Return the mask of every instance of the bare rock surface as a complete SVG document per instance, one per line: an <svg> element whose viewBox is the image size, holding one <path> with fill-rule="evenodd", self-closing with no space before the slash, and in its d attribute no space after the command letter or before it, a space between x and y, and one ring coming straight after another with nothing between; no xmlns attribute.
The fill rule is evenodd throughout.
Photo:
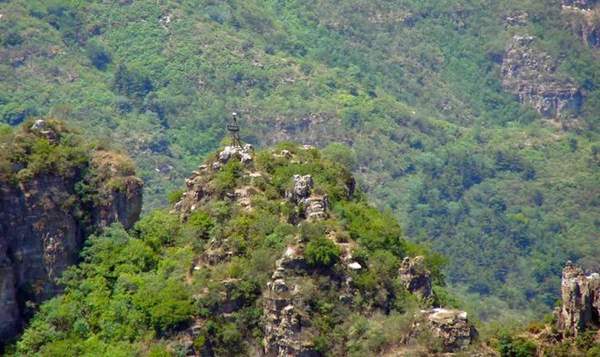
<svg viewBox="0 0 600 357"><path fill-rule="evenodd" d="M598 1L596 0L562 0L561 2L562 6L567 6L574 7L582 9L588 9L598 3Z"/></svg>
<svg viewBox="0 0 600 357"><path fill-rule="evenodd" d="M286 193L286 197L290 200L303 208L303 216L310 221L328 219L329 201L327 195L320 195L312 193L314 183L311 175L294 175L293 179L294 183L292 191Z"/></svg>
<svg viewBox="0 0 600 357"><path fill-rule="evenodd" d="M535 46L535 38L531 36L525 36L515 35L510 42L505 52L502 65L502 84L505 89L517 96L520 102L531 106L544 117L554 119L572 115L576 115L580 112L583 100L582 92L572 79L563 77L558 74L556 61L546 54L537 50Z"/></svg>
<svg viewBox="0 0 600 357"><path fill-rule="evenodd" d="M600 49L600 4L598 1L584 0L564 0L562 3L562 12L566 20L570 26L574 34L582 40L582 42L591 48L596 49Z"/></svg>
<svg viewBox="0 0 600 357"><path fill-rule="evenodd" d="M422 299L426 299L432 296L432 286L430 272L425 267L424 256L418 256L413 258L407 257L402 261L399 271L399 277L405 288L410 292L418 296Z"/></svg>
<svg viewBox="0 0 600 357"><path fill-rule="evenodd" d="M562 332L564 336L577 336L579 332L592 328L598 329L600 326L600 274L596 273L586 275L580 267L574 265L568 261L562 272L561 292L562 296L562 306L556 310L558 329Z"/></svg>
<svg viewBox="0 0 600 357"><path fill-rule="evenodd" d="M439 308L435 308L430 310L422 310L417 319L412 326L410 338L416 338L428 335L433 338L432 343L440 343L436 347L441 349L442 352L455 352L465 350L476 338L478 334L473 325L469 322L468 317L466 312L458 310Z"/></svg>
<svg viewBox="0 0 600 357"><path fill-rule="evenodd" d="M282 258L276 262L276 268L272 276L271 281L267 283L267 287L263 294L264 299L263 308L264 353L268 356L316 356L320 355L314 350L310 336L306 330L310 325L310 321L307 319L299 287L293 283L295 277L302 273L308 266L302 255L298 252L297 247L289 246Z"/></svg>
<svg viewBox="0 0 600 357"><path fill-rule="evenodd" d="M37 305L61 292L61 288L56 281L65 269L76 262L86 236L97 228L106 226L114 222L119 222L127 228L131 227L140 216L142 200L142 181L133 176L122 176L119 172L98 179L100 185L107 184L109 180L117 179L123 187L104 186L105 190L95 198L93 203L85 204L78 203L75 187L80 177L64 177L54 174L39 174L17 185L0 180L0 345L18 334L26 319L29 318ZM36 122L37 130L46 130L44 124Z"/></svg>

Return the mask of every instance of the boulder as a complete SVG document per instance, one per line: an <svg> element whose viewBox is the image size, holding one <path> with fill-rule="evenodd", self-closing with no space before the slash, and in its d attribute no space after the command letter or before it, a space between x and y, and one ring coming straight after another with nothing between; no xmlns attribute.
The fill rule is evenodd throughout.
<svg viewBox="0 0 600 357"><path fill-rule="evenodd" d="M468 317L466 312L458 310L439 308L435 308L430 310L423 310L418 313L417 317L411 329L410 339L426 336L431 336L435 341L430 342L438 342L439 346L431 345L439 348L443 352L455 352L465 350L476 338L478 334L474 326L468 321Z"/></svg>
<svg viewBox="0 0 600 357"><path fill-rule="evenodd" d="M213 170L217 171L232 158L237 158L240 162L244 164L248 164L253 161L254 147L250 144L246 144L242 146L226 146L218 155L218 160L212 166Z"/></svg>
<svg viewBox="0 0 600 357"><path fill-rule="evenodd" d="M309 197L314 184L313 180L311 175L303 175L305 176L298 175L294 175L293 179L294 183L293 191L287 196L297 203Z"/></svg>

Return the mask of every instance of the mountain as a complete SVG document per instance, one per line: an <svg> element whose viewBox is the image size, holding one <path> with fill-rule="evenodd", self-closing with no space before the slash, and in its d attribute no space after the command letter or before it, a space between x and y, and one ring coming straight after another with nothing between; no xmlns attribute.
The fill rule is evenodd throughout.
<svg viewBox="0 0 600 357"><path fill-rule="evenodd" d="M142 181L134 176L133 163L122 154L106 150L101 147L84 144L77 134L57 120L38 120L26 122L18 130L3 127L0 133L0 341L0 347L18 334L42 302L62 292L58 280L67 268L78 261L80 251L88 235L115 222L130 228L140 215L142 203Z"/></svg>
<svg viewBox="0 0 600 357"><path fill-rule="evenodd" d="M71 268L63 275L64 293L44 304L16 345L16 355L191 355L214 356L231 355L302 356L368 354L407 350L427 353L487 350L476 341L477 332L464 311L455 310L444 289L439 256L404 239L400 228L393 218L370 206L349 172L336 158L322 154L316 148L289 144L255 152L249 144L242 146L228 146L213 155L186 180L186 190L176 196L171 210L156 210L143 217L130 231L114 226L87 240L81 264Z"/></svg>
<svg viewBox="0 0 600 357"><path fill-rule="evenodd" d="M166 193L180 186L201 158L216 149L224 135L226 113L240 112L243 139L259 147L287 139L324 148L349 163L362 190L382 209L399 219L407 237L449 257L445 272L452 290L469 299L479 318L518 317L546 314L558 298L562 265L569 259L589 270L599 271L599 166L598 113L600 109L600 65L598 59L598 2L589 0L503 0L497 1L441 0L262 1L244 0L76 2L55 0L0 2L0 121L14 126L31 116L51 116L68 121L96 138L121 146L135 159L145 184L146 211L166 205Z"/></svg>

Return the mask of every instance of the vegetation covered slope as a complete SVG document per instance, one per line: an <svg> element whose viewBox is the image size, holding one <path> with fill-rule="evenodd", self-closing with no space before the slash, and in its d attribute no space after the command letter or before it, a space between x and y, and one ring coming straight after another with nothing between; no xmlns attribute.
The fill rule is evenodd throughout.
<svg viewBox="0 0 600 357"><path fill-rule="evenodd" d="M547 310L558 296L556 288L561 264L568 258L590 268L597 268L598 210L598 127L600 69L597 54L574 34L557 1L378 1L366 0L338 1L124 1L116 2L54 1L12 1L0 3L2 43L0 58L0 121L14 125L30 115L52 115L73 121L95 135L115 141L131 151L144 173L149 208L164 203L165 192L178 186L200 157L215 149L224 133L224 113L241 110L245 126L243 134L249 142L262 143L289 138L325 146L336 141L353 146L349 158L365 190L381 208L390 208L411 236L450 256L449 281L479 295L500 297L514 308ZM501 88L501 60L508 41L515 34L536 36L538 49L559 61L557 76L571 78L586 97L574 130L568 133L546 124L539 115ZM514 26L506 19L526 12L526 20Z"/></svg>
<svg viewBox="0 0 600 357"><path fill-rule="evenodd" d="M439 257L404 239L400 228L393 218L370 206L363 195L348 186L350 174L342 165L315 150L288 145L277 149L257 152L253 163L242 165L236 157L220 168L210 169L216 157L210 160L193 179L198 185L178 197L183 199L172 212L157 210L148 214L129 232L117 226L89 239L83 253L83 262L63 275L66 293L44 304L12 352L21 355L59 356L68 355L152 356L181 355L193 351L207 355L261 355L274 330L268 328L269 284L281 284L274 275L283 273L288 284L294 284L292 300L285 300L284 306L301 312L303 347L328 355L373 354L399 344L408 331L414 308L446 303ZM398 276L401 257L425 253L425 263L432 274L435 292L431 299L419 300L405 289ZM303 214L305 208L291 199L294 188L293 175L311 175L314 182L314 195L328 198L330 207L320 219L306 219ZM282 257L292 259L294 264L275 263ZM348 258L363 268L348 269ZM289 325L284 332L291 335L299 332ZM186 209L185 200L197 202L192 208ZM279 156L280 149L286 149L289 156ZM291 258L290 248L299 254ZM239 196L240 189L249 195Z"/></svg>

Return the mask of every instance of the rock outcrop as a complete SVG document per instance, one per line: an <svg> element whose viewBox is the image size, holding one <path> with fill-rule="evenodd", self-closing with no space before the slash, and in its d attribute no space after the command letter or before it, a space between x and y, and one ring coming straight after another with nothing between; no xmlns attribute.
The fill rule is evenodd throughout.
<svg viewBox="0 0 600 357"><path fill-rule="evenodd" d="M505 89L517 96L520 102L531 106L544 117L554 119L572 115L576 115L580 112L583 100L582 92L572 79L561 77L557 72L556 62L548 55L535 49L535 38L531 36L522 36L516 35L511 40L505 52L502 65L502 84Z"/></svg>
<svg viewBox="0 0 600 357"><path fill-rule="evenodd" d="M307 219L311 221L318 220L322 220L328 218L329 201L327 195L317 195L312 192L314 184L312 177L308 175L303 176L295 174L293 178L294 182L293 190L285 195L293 202L302 207L302 215Z"/></svg>
<svg viewBox="0 0 600 357"><path fill-rule="evenodd" d="M181 198L174 206L174 210L180 214L183 220L185 219L205 202L215 195L215 189L210 183L213 174L222 170L223 166L232 160L238 160L246 167L250 166L254 158L254 150L251 144L246 144L242 146L227 146L216 155L216 159L209 164L203 164L199 166L197 170L193 171L191 177L185 180L187 190L183 193ZM226 193L231 199L236 200L244 207L250 208L251 191L250 187L245 187ZM247 174L252 178L262 177L260 173L251 173Z"/></svg>
<svg viewBox="0 0 600 357"><path fill-rule="evenodd" d="M255 160L253 153L247 149L248 159L244 159L244 148L228 148L215 154L205 165L201 165L186 182L187 190L176 204L174 210L184 222L196 209L210 211L212 202L224 201L231 205L233 214L252 214L253 199L256 210L260 209L260 200L268 191L271 200L279 200L274 207L283 207L277 216L279 220L301 228L306 224L308 235L301 229L286 238L286 249L274 265L274 269L268 282L261 288L259 301L262 308L262 316L259 325L263 333L262 341L255 351L257 355L276 356L319 356L317 349L318 337L324 333L316 322L323 313L315 301L329 301L332 306L341 306L340 311L353 311L357 303L361 305L361 312L368 316L374 313L390 313L396 297L392 288L379 281L376 287L365 288L360 279L377 265L356 255L359 245L347 232L325 222L314 224L308 222L338 218L330 210L327 196L312 175L296 174L289 178L288 186L277 177L278 190L266 190L273 182L278 172L272 169L278 165L301 165L306 159L305 152L314 148L305 146L289 150L281 149L269 153L274 161L265 167L263 153ZM477 334L463 311L437 309L421 312L410 336L417 338L428 333L441 341L443 351L459 351L469 345ZM410 293L418 296L422 306L431 306L432 288L431 275L426 266L424 257L404 258L401 266L395 266L399 279ZM195 258L188 279L192 280L197 272L214 269L242 254L228 236L216 234L207 238L202 252ZM228 320L248 302L240 300L237 286L240 281L236 278L218 282L222 285L216 305L208 298L209 288L194 297L199 304L208 299L212 315ZM206 332L201 332L202 319L198 319L191 330L184 332L191 356L203 347L207 356L214 355L210 345L216 341ZM335 260L329 265L310 260L307 248L311 242L323 238L334 244L337 251ZM235 184L220 190L216 189L215 181L232 160L238 161ZM338 179L339 192L346 192L344 199L352 199L356 184L349 174ZM202 344L198 346L192 344L200 335ZM398 338L404 341L411 338L404 334Z"/></svg>
<svg viewBox="0 0 600 357"><path fill-rule="evenodd" d="M0 346L17 335L38 304L60 292L61 288L56 281L64 270L78 260L80 250L87 235L114 222L119 222L127 228L131 227L140 216L142 200L142 181L117 167L97 166L108 165L106 161L91 159L90 166L95 170L107 169L104 175L84 176L83 172L76 172L72 175L62 176L54 172L40 172L30 178L17 181L0 178ZM51 141L58 135L43 122L37 121L31 130ZM83 193L76 187L82 184L88 187L94 183L94 192ZM96 151L95 158L106 153Z"/></svg>
<svg viewBox="0 0 600 357"><path fill-rule="evenodd" d="M600 328L600 274L596 273L586 275L580 267L574 265L568 261L562 273L561 293L562 295L562 305L558 308L556 312L558 328L565 336L577 336L579 332L583 331L590 328Z"/></svg>
<svg viewBox="0 0 600 357"><path fill-rule="evenodd" d="M423 256L418 256L413 258L407 257L402 261L399 271L399 278L400 280L408 291L423 299L428 299L432 294L432 286L430 273L426 268L424 258Z"/></svg>
<svg viewBox="0 0 600 357"><path fill-rule="evenodd" d="M268 356L318 356L311 341L310 334L306 334L306 329L310 326L310 322L306 315L302 299L302 292L298 285L294 284L298 274L308 267L307 263L294 247L288 247L283 257L276 262L276 269L270 282L267 283L267 288L263 293L264 300L263 309L264 353Z"/></svg>
<svg viewBox="0 0 600 357"><path fill-rule="evenodd" d="M579 0L579 1L564 0L562 3L562 11L564 16L571 27L574 34L580 38L585 44L591 48L597 49L600 48L600 7L598 1Z"/></svg>
<svg viewBox="0 0 600 357"><path fill-rule="evenodd" d="M241 163L246 164L253 160L253 148L251 144L246 144L243 146L226 146L223 151L219 152L218 159L213 165L213 169L216 170L221 169L222 165L226 164L229 160L234 158L240 160Z"/></svg>
<svg viewBox="0 0 600 357"><path fill-rule="evenodd" d="M589 9L593 6L599 2L596 0L562 0L561 2L562 6L567 6L574 7L582 9Z"/></svg>
<svg viewBox="0 0 600 357"><path fill-rule="evenodd" d="M463 311L440 308L436 308L429 310L422 310L418 315L411 329L410 339L428 336L433 339L430 343L430 348L439 352L456 352L466 349L476 338L478 334L475 328L468 320L467 313Z"/></svg>

